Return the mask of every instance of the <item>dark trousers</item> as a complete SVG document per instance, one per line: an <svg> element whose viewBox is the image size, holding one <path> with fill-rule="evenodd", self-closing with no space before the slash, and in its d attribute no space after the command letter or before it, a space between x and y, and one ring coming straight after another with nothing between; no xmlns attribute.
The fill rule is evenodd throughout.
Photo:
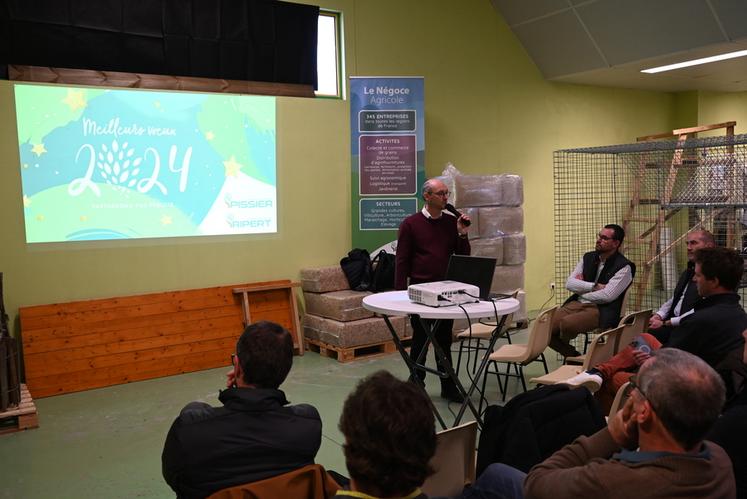
<svg viewBox="0 0 747 499"><path fill-rule="evenodd" d="M421 319L417 317L411 317L410 319L413 330L413 334L410 352L410 358L416 361L425 345L427 338L426 332L423 328L424 323L428 328L436 321L428 319ZM451 351L452 338L453 320L438 320L439 323L433 335L446 356L450 364L453 365ZM441 378L442 387L453 385L453 381L449 378ZM425 377L425 371L418 371L418 375L422 381ZM440 371L445 372L445 369L437 359L437 366ZM425 365L427 351L422 363Z"/></svg>

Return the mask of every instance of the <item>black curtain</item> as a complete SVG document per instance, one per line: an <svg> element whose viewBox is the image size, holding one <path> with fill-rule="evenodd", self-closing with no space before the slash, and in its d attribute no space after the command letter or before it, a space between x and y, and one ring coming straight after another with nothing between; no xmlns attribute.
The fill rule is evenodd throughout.
<svg viewBox="0 0 747 499"><path fill-rule="evenodd" d="M270 0L0 0L0 61L7 72L6 64L98 70L301 84L317 86L316 66L318 7Z"/></svg>

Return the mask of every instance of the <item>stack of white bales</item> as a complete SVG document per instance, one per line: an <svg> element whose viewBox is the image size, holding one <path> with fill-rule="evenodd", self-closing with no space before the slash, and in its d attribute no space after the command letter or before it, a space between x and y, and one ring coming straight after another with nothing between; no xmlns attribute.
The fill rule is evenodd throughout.
<svg viewBox="0 0 747 499"><path fill-rule="evenodd" d="M514 315L514 321L521 322L526 321L526 308L524 288L524 265L526 257L526 240L523 231L524 218L523 211L523 182L520 176L511 174L493 175L463 175L459 174L452 177L449 182L459 211L471 217L472 224L470 230L471 255L496 258L496 267L491 288L491 292L510 294L518 290L521 307Z"/></svg>

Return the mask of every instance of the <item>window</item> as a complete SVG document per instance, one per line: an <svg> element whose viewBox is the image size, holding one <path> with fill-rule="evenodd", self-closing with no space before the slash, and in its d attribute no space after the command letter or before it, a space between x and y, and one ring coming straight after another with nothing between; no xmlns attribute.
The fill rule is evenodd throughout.
<svg viewBox="0 0 747 499"><path fill-rule="evenodd" d="M342 90L343 72L341 41L341 14L336 12L321 10L318 21L318 39L317 56L318 78L318 90L314 93L319 97L330 97L343 98Z"/></svg>

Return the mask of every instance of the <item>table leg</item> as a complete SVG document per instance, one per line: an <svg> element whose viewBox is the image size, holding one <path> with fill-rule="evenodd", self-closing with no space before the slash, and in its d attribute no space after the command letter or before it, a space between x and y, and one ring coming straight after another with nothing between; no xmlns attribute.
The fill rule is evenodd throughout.
<svg viewBox="0 0 747 499"><path fill-rule="evenodd" d="M493 351L495 344L501 335L501 333L505 324L507 316L503 315L492 333L489 345L485 353L469 389L466 400L469 400L469 396L473 393L480 378L489 361L489 356ZM464 403L456 417L454 425L458 425L466 409ZM482 422L478 419L478 423L482 427ZM473 407L473 413L475 412Z"/></svg>
<svg viewBox="0 0 747 499"><path fill-rule="evenodd" d="M419 365L416 361L413 360L403 346L399 337L391 323L388 316L383 317L393 339L395 346L408 367L410 374L410 380L425 392L425 385L417 375L417 370L423 368L440 376L440 372ZM446 429L447 427L443 419L426 392L426 397L436 418L441 426L442 429ZM423 357L423 353L426 351L430 337L426 340L426 344L418 360L419 362Z"/></svg>
<svg viewBox="0 0 747 499"><path fill-rule="evenodd" d="M469 407L474 416L479 428L482 428L483 423L478 412L460 381L447 357L438 343L434 335L435 328L438 324L438 321L430 322L429 327L418 317L431 343L433 344L435 353L439 364L444 368L446 372L435 371L426 368L429 372L433 372L443 378L449 377L453 381L459 392L465 398L453 426L454 428L458 425L465 410ZM470 395L474 390L474 380L471 384Z"/></svg>

